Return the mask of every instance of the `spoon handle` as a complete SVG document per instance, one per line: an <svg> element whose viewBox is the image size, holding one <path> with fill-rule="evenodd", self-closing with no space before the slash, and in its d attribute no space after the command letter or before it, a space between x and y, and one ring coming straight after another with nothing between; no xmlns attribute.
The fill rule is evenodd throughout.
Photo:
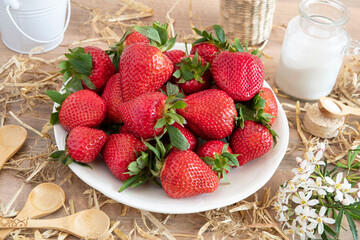
<svg viewBox="0 0 360 240"><path fill-rule="evenodd" d="M76 236L77 235L67 229L69 225L69 223L68 218L64 217L66 218L53 219L39 220L33 220L28 218L24 219L14 218L0 218L0 228L11 229L25 228L42 229L44 228L66 232L72 234Z"/></svg>
<svg viewBox="0 0 360 240"><path fill-rule="evenodd" d="M346 110L348 113L348 114L356 116L360 116L360 108L351 107L347 107Z"/></svg>
<svg viewBox="0 0 360 240"><path fill-rule="evenodd" d="M16 153L17 147L6 148L0 145L0 153L1 151L0 158L0 170L1 170L5 163Z"/></svg>

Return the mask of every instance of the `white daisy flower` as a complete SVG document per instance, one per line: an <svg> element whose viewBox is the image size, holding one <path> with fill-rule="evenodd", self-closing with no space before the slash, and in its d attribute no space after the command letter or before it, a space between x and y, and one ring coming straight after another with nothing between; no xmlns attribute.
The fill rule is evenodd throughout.
<svg viewBox="0 0 360 240"><path fill-rule="evenodd" d="M326 210L327 210L325 206L322 206L319 212L320 213L315 215L314 219L308 219L311 223L309 226L310 229L314 229L317 225L318 227L318 233L321 235L324 231L324 222L330 224L334 224L335 222L336 221L332 218L329 218L325 216Z"/></svg>
<svg viewBox="0 0 360 240"><path fill-rule="evenodd" d="M326 182L330 185L327 189L326 188L327 192L331 193L335 191L336 195L335 197L335 201L342 201L344 197L342 192L341 189L341 182L343 179L343 174L344 173L340 172L336 175L336 179L335 182L329 177L325 177Z"/></svg>
<svg viewBox="0 0 360 240"><path fill-rule="evenodd" d="M320 202L316 199L314 199L310 200L310 199L312 195L312 191L309 191L305 197L305 193L301 191L300 193L299 191L299 198L298 196L294 196L292 199L294 203L300 204L295 208L295 212L298 216L299 215L301 210L306 206L313 206L319 203Z"/></svg>

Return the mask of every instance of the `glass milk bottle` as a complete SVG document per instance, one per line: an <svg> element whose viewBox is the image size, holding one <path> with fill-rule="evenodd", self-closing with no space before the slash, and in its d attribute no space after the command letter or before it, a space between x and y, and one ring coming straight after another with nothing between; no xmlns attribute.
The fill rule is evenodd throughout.
<svg viewBox="0 0 360 240"><path fill-rule="evenodd" d="M349 17L349 13L347 9L341 2L334 0L303 0L299 6L300 15L292 19L288 24L287 29L283 43L275 82L280 89L287 94L298 99L309 100L315 100L322 96L328 95L332 90L335 84L342 62L343 58L351 49L354 54L358 54L360 45L358 41L352 41L356 45L351 46L352 42L344 27Z"/></svg>

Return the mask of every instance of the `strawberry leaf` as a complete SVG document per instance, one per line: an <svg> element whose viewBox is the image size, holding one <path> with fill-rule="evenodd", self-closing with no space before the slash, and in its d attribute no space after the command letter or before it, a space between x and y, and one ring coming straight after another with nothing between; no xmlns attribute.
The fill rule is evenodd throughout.
<svg viewBox="0 0 360 240"><path fill-rule="evenodd" d="M183 101L178 101L174 103L171 107L171 109L183 109L187 107L187 104Z"/></svg>
<svg viewBox="0 0 360 240"><path fill-rule="evenodd" d="M161 43L161 39L158 31L152 27L146 26L134 26L134 30L145 36L151 40L153 40L159 43Z"/></svg>
<svg viewBox="0 0 360 240"><path fill-rule="evenodd" d="M94 90L96 89L96 87L87 76L83 76L82 80L83 80L86 85L89 89Z"/></svg>
<svg viewBox="0 0 360 240"><path fill-rule="evenodd" d="M213 28L218 39L221 43L225 43L226 41L225 33L224 31L220 26L215 24L214 26L213 24Z"/></svg>
<svg viewBox="0 0 360 240"><path fill-rule="evenodd" d="M65 152L65 150L60 150L56 151L50 154L49 156L50 158L54 158L57 159L61 157L59 156L62 156Z"/></svg>
<svg viewBox="0 0 360 240"><path fill-rule="evenodd" d="M164 127L167 123L166 119L162 118L158 120L154 127L154 129L156 129Z"/></svg>
<svg viewBox="0 0 360 240"><path fill-rule="evenodd" d="M171 145L180 150L185 150L189 149L190 145L186 138L185 137L181 132L181 131L173 126L167 126L167 128L170 140Z"/></svg>
<svg viewBox="0 0 360 240"><path fill-rule="evenodd" d="M149 177L147 174L138 174L140 175L136 175L124 181L119 190L119 192L121 192L130 187L133 188L134 188L148 181Z"/></svg>
<svg viewBox="0 0 360 240"><path fill-rule="evenodd" d="M167 82L166 87L166 91L168 96L172 95L176 95L180 92L179 87L175 84L170 83L172 82ZM179 72L181 71L179 70L178 70Z"/></svg>
<svg viewBox="0 0 360 240"><path fill-rule="evenodd" d="M58 91L51 90L47 90L46 89L45 94L48 96L56 103L60 104L61 105L65 99L66 99L68 95L64 94L64 95L58 92Z"/></svg>
<svg viewBox="0 0 360 240"><path fill-rule="evenodd" d="M51 113L50 118L50 124L53 125L58 124L59 122L59 112L53 112L55 113Z"/></svg>
<svg viewBox="0 0 360 240"><path fill-rule="evenodd" d="M92 68L92 57L90 53L86 54L83 49L84 48L78 48L71 54L65 54L65 55L69 60L68 59L69 64L68 65L75 69L78 73L84 74L88 76L92 75L91 74Z"/></svg>

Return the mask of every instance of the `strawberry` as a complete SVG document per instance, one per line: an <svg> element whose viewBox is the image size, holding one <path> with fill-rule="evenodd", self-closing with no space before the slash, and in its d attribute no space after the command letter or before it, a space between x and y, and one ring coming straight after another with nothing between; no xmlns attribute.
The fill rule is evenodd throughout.
<svg viewBox="0 0 360 240"><path fill-rule="evenodd" d="M122 77L121 86L122 98L125 102L135 98L143 93L155 91L161 87L171 76L173 69L173 63L157 48L144 43L135 43L126 48L123 52L120 63L119 70Z"/></svg>
<svg viewBox="0 0 360 240"><path fill-rule="evenodd" d="M124 49L129 46L135 43L142 43L149 44L149 39L143 35L138 32L133 30L133 28L131 28L127 31L126 31L122 38L117 42L109 46L111 48L105 52L112 58L113 65L115 66L117 72L119 68L120 57Z"/></svg>
<svg viewBox="0 0 360 240"><path fill-rule="evenodd" d="M207 142L200 146L196 152L196 153L218 176L220 180L223 176L225 181L229 182L227 178L227 174L231 169L231 167L236 166L240 166L237 159L238 155L234 154L230 147L225 143L219 140L212 140Z"/></svg>
<svg viewBox="0 0 360 240"><path fill-rule="evenodd" d="M163 118L163 114L167 97L163 93L159 92L149 92L143 94L136 98L127 102L120 104L117 109L126 126L128 130L136 136L142 138L146 139L151 138L160 134L163 132L164 128L153 129L159 119Z"/></svg>
<svg viewBox="0 0 360 240"><path fill-rule="evenodd" d="M131 133L131 132L128 128L126 124L124 124L120 129L120 133Z"/></svg>
<svg viewBox="0 0 360 240"><path fill-rule="evenodd" d="M234 131L230 137L230 146L234 153L239 154L237 158L240 165L243 165L250 161L259 157L263 155L270 150L273 144L273 137L271 133L267 127L259 123L248 120L244 122L244 128L238 128Z"/></svg>
<svg viewBox="0 0 360 240"><path fill-rule="evenodd" d="M120 115L117 111L117 106L121 104L122 103L121 92L120 81L121 83L121 77L119 73L117 73L112 76L106 84L103 92L101 97L104 101L106 105L106 119L108 122L121 123L122 119Z"/></svg>
<svg viewBox="0 0 360 240"><path fill-rule="evenodd" d="M216 89L209 89L186 96L185 101L188 106L183 109L177 109L177 113L185 118L187 122L187 126L195 135L205 139L212 140L221 139L230 135L234 129L235 123L235 116L237 116L237 112L235 108L234 102L229 95L227 95L224 91Z"/></svg>
<svg viewBox="0 0 360 240"><path fill-rule="evenodd" d="M67 138L66 143L68 149L68 153L70 154L73 159L79 162L88 163L93 161L97 157L105 143L108 136L101 130L85 127L79 126L72 129L69 134Z"/></svg>
<svg viewBox="0 0 360 240"><path fill-rule="evenodd" d="M259 52L254 50L253 54L246 52L239 52L223 51L214 58L211 68L211 70L214 80L218 87L227 93L236 101L247 101L254 97L260 90L263 84L264 78L264 68L260 59L255 54ZM242 47L232 48L236 51L241 51L243 48L236 38L237 45Z"/></svg>
<svg viewBox="0 0 360 240"><path fill-rule="evenodd" d="M271 115L271 124L273 124L278 114L278 108L275 96L271 89L269 88L263 87L260 91L260 97L264 99L265 100L264 113Z"/></svg>
<svg viewBox="0 0 360 240"><path fill-rule="evenodd" d="M183 108L187 105L184 102L180 101L173 96L167 96L160 92L147 92L132 100L119 105L118 110L123 120L127 130L136 136L145 139L152 138L161 134L164 132L165 126L173 146L184 150L188 149L190 146L184 135L179 129L171 125L177 122L182 125L185 121L180 115L176 114L176 109Z"/></svg>
<svg viewBox="0 0 360 240"><path fill-rule="evenodd" d="M209 88L211 80L211 74L208 68L209 68L210 64L205 61L196 53L193 55L189 55L184 58L178 63L175 66L175 71L171 80L173 83L177 83L180 88L182 89L185 94L191 94Z"/></svg>
<svg viewBox="0 0 360 240"><path fill-rule="evenodd" d="M88 88L98 92L103 88L110 77L115 74L116 71L114 66L106 52L101 49L97 47L88 46L83 48L79 47L73 49L69 49L70 53L64 54L69 59L61 62L60 61L59 68L63 70L59 71L64 74L64 82L68 81L65 86L76 91L80 90L84 88Z"/></svg>
<svg viewBox="0 0 360 240"><path fill-rule="evenodd" d="M169 155L165 159L163 167L160 173L160 178L162 186L166 194L172 198L183 198L193 196L204 193L209 193L215 191L219 185L219 181L217 175L191 150L184 151L174 150L169 153Z"/></svg>
<svg viewBox="0 0 360 240"><path fill-rule="evenodd" d="M87 127L79 126L71 130L66 140L66 149L54 152L50 155L51 161L58 160L66 165L68 165L74 161L77 163L82 165L87 164L95 160L99 154L107 139L107 135L101 130L91 128Z"/></svg>
<svg viewBox="0 0 360 240"><path fill-rule="evenodd" d="M44 91L52 100L60 105L56 109L57 111L51 114L50 121L52 125L60 123L65 130L69 132L72 129L78 126L95 127L101 124L105 117L106 112L106 108L105 103L96 93L87 89L83 89L85 90L80 90L74 93L71 93L68 91L63 95L58 92L54 91Z"/></svg>
<svg viewBox="0 0 360 240"><path fill-rule="evenodd" d="M136 161L137 157L137 153L145 151L146 147L142 141L131 134L117 133L119 134L113 134L109 136L105 145L101 152L105 162L113 175L122 181L129 179L131 177L128 173L128 167L130 163Z"/></svg>
<svg viewBox="0 0 360 240"><path fill-rule="evenodd" d="M195 151L195 150L197 146L198 141L196 136L186 127L179 124L175 122L172 126L178 129L184 136L187 140L190 146L189 149L193 151Z"/></svg>
<svg viewBox="0 0 360 240"><path fill-rule="evenodd" d="M185 56L185 52L181 50L168 50L170 51L166 51L162 53L167 56L171 61L174 65L180 62Z"/></svg>
<svg viewBox="0 0 360 240"><path fill-rule="evenodd" d="M229 45L225 37L225 34L222 28L218 25L213 25L213 28L217 37L213 37L212 34L205 31L201 31L195 28L194 29L197 34L202 37L194 42L191 50L190 53L194 55L197 52L203 58L208 62L211 64L215 56L221 51L227 49Z"/></svg>
<svg viewBox="0 0 360 240"><path fill-rule="evenodd" d="M133 31L127 35L124 41L124 47L127 47L131 45L131 44L138 43L149 43L149 39L143 35L136 31Z"/></svg>

